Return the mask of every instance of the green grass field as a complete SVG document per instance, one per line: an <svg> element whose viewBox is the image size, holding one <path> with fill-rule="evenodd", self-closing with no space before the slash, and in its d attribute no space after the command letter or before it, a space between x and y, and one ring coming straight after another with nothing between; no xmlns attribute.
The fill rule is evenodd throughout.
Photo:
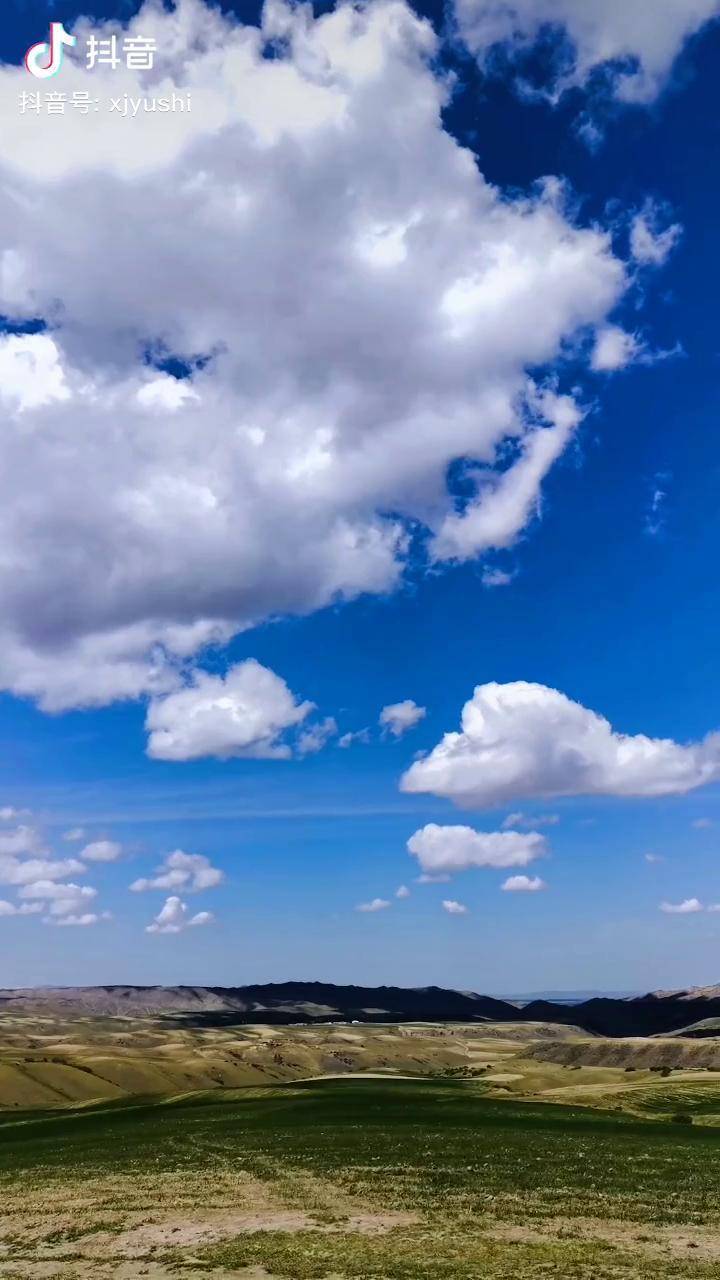
<svg viewBox="0 0 720 1280"><path fill-rule="evenodd" d="M720 1129L607 1111L487 1097L483 1083L350 1079L191 1095L179 1100L108 1104L69 1111L7 1113L0 1121L0 1275L4 1277L201 1276L351 1277L508 1280L541 1277L594 1280L720 1275Z"/></svg>

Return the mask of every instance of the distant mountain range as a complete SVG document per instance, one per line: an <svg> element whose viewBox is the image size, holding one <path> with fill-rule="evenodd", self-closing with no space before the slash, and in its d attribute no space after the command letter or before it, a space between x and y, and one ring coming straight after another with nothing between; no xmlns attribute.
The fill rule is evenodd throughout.
<svg viewBox="0 0 720 1280"><path fill-rule="evenodd" d="M516 1004L526 1004L539 999L552 1001L563 1004L575 1004L583 1002L591 998L603 998L626 999L640 995L640 992L627 990L619 991L589 990L551 990L547 991L537 991L526 993L493 993L496 998Z"/></svg>
<svg viewBox="0 0 720 1280"><path fill-rule="evenodd" d="M609 1036L643 1036L672 1033L720 1017L720 985L676 991L660 991L632 997L595 996L576 1002L572 995L553 1000L534 997L526 1003L434 987L416 988L343 986L317 982L288 982L233 987L112 985L88 987L0 989L0 1013L101 1016L162 1017L199 1027L254 1023L285 1024L299 1022L355 1021L372 1023L414 1021L437 1022L536 1022L575 1025L590 1033ZM709 1027L690 1031L690 1035L715 1034Z"/></svg>

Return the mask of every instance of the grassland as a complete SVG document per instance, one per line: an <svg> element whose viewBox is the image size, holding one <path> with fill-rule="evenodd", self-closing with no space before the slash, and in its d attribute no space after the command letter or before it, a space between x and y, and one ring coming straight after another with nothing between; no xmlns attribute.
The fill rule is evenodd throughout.
<svg viewBox="0 0 720 1280"><path fill-rule="evenodd" d="M198 1094L168 1102L116 1103L67 1111L14 1113L0 1121L0 1274L4 1277L172 1277L284 1276L299 1280L327 1277L386 1277L390 1280L455 1280L469 1276L500 1280L554 1276L575 1280L693 1276L705 1280L720 1275L720 1243L717 1177L720 1130L633 1118L623 1113L490 1098L482 1082L351 1079Z"/></svg>
<svg viewBox="0 0 720 1280"><path fill-rule="evenodd" d="M645 1280L720 1277L720 1072L700 1068L678 1040L681 1068L668 1067L664 1041L606 1041L543 1026L239 1027L208 1030L147 1019L52 1020L4 1018L0 1032L0 1278L24 1280L169 1280L173 1277L322 1279L481 1280Z"/></svg>

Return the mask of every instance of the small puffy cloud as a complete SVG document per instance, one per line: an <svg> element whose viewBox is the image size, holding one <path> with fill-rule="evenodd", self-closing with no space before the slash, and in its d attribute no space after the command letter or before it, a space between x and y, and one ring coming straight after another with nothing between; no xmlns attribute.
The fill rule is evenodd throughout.
<svg viewBox="0 0 720 1280"><path fill-rule="evenodd" d="M43 902L25 903L18 905L6 900L0 900L0 917L22 916L40 913L44 909Z"/></svg>
<svg viewBox="0 0 720 1280"><path fill-rule="evenodd" d="M443 900L442 905L443 909L449 914L456 915L464 915L468 913L468 907L455 900Z"/></svg>
<svg viewBox="0 0 720 1280"><path fill-rule="evenodd" d="M694 914L702 911L703 907L700 901L696 898L689 898L677 903L661 902L659 910L667 914Z"/></svg>
<svg viewBox="0 0 720 1280"><path fill-rule="evenodd" d="M23 414L28 410L36 410L52 403L67 400L70 395L56 345L48 334L34 334L14 335L6 334L0 340L0 399L6 408L11 407Z"/></svg>
<svg viewBox="0 0 720 1280"><path fill-rule="evenodd" d="M631 224L630 237L630 248L633 259L640 265L661 266L675 247L682 233L682 227L678 224L667 225L662 229L663 210L651 200L647 200L642 211L636 215Z"/></svg>
<svg viewBox="0 0 720 1280"><path fill-rule="evenodd" d="M98 913L88 912L79 914L75 913L70 913L54 917L46 917L43 921L44 924L52 925L58 927L86 927L94 925L98 923L102 920L110 919L112 915L108 912Z"/></svg>
<svg viewBox="0 0 720 1280"><path fill-rule="evenodd" d="M97 890L91 886L40 880L23 886L19 892L19 899L30 900L27 904L27 911L48 910L48 915L43 918L43 923L58 926L85 926L97 923L101 919L111 918L108 912L104 912L99 914L88 909L97 895Z"/></svg>
<svg viewBox="0 0 720 1280"><path fill-rule="evenodd" d="M522 812L513 812L506 817L501 824L502 829L531 828L536 828L557 825L560 820L559 815L555 814L535 815L527 815Z"/></svg>
<svg viewBox="0 0 720 1280"><path fill-rule="evenodd" d="M0 821L5 822L14 821L28 811L24 810L20 810L12 806L4 806L0 808Z"/></svg>
<svg viewBox="0 0 720 1280"><path fill-rule="evenodd" d="M163 890L182 888L184 892L197 892L216 887L224 881L224 872L218 868L214 867L205 855L187 853L181 850L176 850L165 857L161 865L156 868L156 875L151 878L141 878L134 881L130 886L131 891Z"/></svg>
<svg viewBox="0 0 720 1280"><path fill-rule="evenodd" d="M498 568L492 568L487 566L482 569L481 578L482 585L487 588L494 588L508 585L514 580L515 574Z"/></svg>
<svg viewBox="0 0 720 1280"><path fill-rule="evenodd" d="M356 908L357 911L363 913L372 913L384 910L391 906L391 901L377 897L370 901L359 904Z"/></svg>
<svg viewBox="0 0 720 1280"><path fill-rule="evenodd" d="M215 922L214 914L206 910L203 910L193 915L188 922L188 927L196 927L205 925Z"/></svg>
<svg viewBox="0 0 720 1280"><path fill-rule="evenodd" d="M645 862L652 865L656 864L660 864L666 861L665 856L650 852L644 854Z"/></svg>
<svg viewBox="0 0 720 1280"><path fill-rule="evenodd" d="M15 830L0 833L0 858L4 855L15 857L42 853L45 846L38 832L32 827L25 825L19 825Z"/></svg>
<svg viewBox="0 0 720 1280"><path fill-rule="evenodd" d="M394 704L387 705L380 711L379 722L380 726L396 737L401 736L416 725L426 716L426 708L418 706L411 698Z"/></svg>
<svg viewBox="0 0 720 1280"><path fill-rule="evenodd" d="M180 408L188 401L197 400L199 396L188 380L175 378L169 375L162 375L146 382L136 393L137 402L143 407L160 414L171 413Z"/></svg>
<svg viewBox="0 0 720 1280"><path fill-rule="evenodd" d="M301 756L319 753L330 739L337 734L337 723L333 717L329 716L322 721L309 726L298 735L296 751Z"/></svg>
<svg viewBox="0 0 720 1280"><path fill-rule="evenodd" d="M338 739L338 747L346 749L355 743L369 744L370 740L370 732L367 727L357 731L351 731L344 734Z"/></svg>
<svg viewBox="0 0 720 1280"><path fill-rule="evenodd" d="M424 873L415 878L415 883L421 885L445 883L450 882L451 878L448 874L439 874L435 875Z"/></svg>
<svg viewBox="0 0 720 1280"><path fill-rule="evenodd" d="M509 892L536 892L541 891L547 888L547 883L537 876L529 877L526 875L515 875L506 879L501 886L501 890Z"/></svg>
<svg viewBox="0 0 720 1280"><path fill-rule="evenodd" d="M522 798L545 798L590 795L652 797L683 794L720 778L720 733L709 733L702 741L687 744L618 732L600 715L573 701L554 688L521 681L507 684L491 683L479 686L463 708L461 731L448 733L428 755L415 762L401 778L402 791L445 797L466 808L492 808Z"/></svg>
<svg viewBox="0 0 720 1280"><path fill-rule="evenodd" d="M0 856L0 884L23 885L39 880L59 881L85 870L84 864L76 859L45 859L31 858L24 861L16 858Z"/></svg>
<svg viewBox="0 0 720 1280"><path fill-rule="evenodd" d="M47 880L40 880L24 885L20 890L18 895L21 900L41 900L49 904L49 913L51 917L60 916L75 916L83 914L84 910L97 895L97 890L90 886L83 886L72 883L59 883Z"/></svg>
<svg viewBox="0 0 720 1280"><path fill-rule="evenodd" d="M68 842L79 842L85 839L86 834L84 828L80 827L73 827L64 833L62 839Z"/></svg>
<svg viewBox="0 0 720 1280"><path fill-rule="evenodd" d="M719 0L663 0L655 5L638 0L455 0L455 11L461 36L483 66L525 58L535 47L554 39L554 57L544 62L551 68L540 91L553 101L568 90L587 86L592 79L596 93L601 85L606 93L621 102L647 104L655 99L667 83L675 61L690 38L720 14ZM519 87L526 93L529 87L520 78Z"/></svg>
<svg viewBox="0 0 720 1280"><path fill-rule="evenodd" d="M290 758L291 748L281 740L282 733L303 721L312 708L311 702L298 703L284 680L255 660L249 659L231 667L223 678L196 669L190 686L151 701L145 724L149 732L147 753L154 759L182 761L211 757L226 759L233 757L256 758Z"/></svg>
<svg viewBox="0 0 720 1280"><path fill-rule="evenodd" d="M406 885L402 884L398 888L395 893L395 897L399 899L407 899L410 895L410 889Z"/></svg>
<svg viewBox="0 0 720 1280"><path fill-rule="evenodd" d="M610 325L597 331L590 361L593 372L610 372L626 367L637 355L641 349L641 345L636 337L617 326Z"/></svg>
<svg viewBox="0 0 720 1280"><path fill-rule="evenodd" d="M656 537L663 534L665 527L665 513L664 509L667 496L667 483L671 476L659 474L654 478L644 520L644 532L650 537Z"/></svg>
<svg viewBox="0 0 720 1280"><path fill-rule="evenodd" d="M79 857L84 860L94 862L115 862L122 856L122 845L110 840L99 840L88 844L80 851Z"/></svg>
<svg viewBox="0 0 720 1280"><path fill-rule="evenodd" d="M446 826L430 823L413 834L407 842L408 851L417 858L425 873L431 875L454 873L476 868L501 868L527 865L536 858L543 856L547 848L546 840L541 834L534 832L522 833L514 831L498 832L480 832L463 825Z"/></svg>
<svg viewBox="0 0 720 1280"><path fill-rule="evenodd" d="M203 911L190 916L188 906L177 896L170 896L151 924L146 927L146 932L162 934L179 933L188 928L206 925L214 922L214 917L211 912Z"/></svg>

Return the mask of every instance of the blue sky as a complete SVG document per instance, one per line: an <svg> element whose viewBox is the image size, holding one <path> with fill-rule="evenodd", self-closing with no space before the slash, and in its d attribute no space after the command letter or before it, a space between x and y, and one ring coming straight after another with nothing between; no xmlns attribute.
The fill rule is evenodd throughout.
<svg viewBox="0 0 720 1280"><path fill-rule="evenodd" d="M549 174L567 184L562 211L538 232L535 253L548 258L582 228L605 228L608 246L576 241L577 263L561 281L536 267L547 304L530 323L523 300L479 332L473 352L483 376L445 350L430 321L422 339L434 380L403 418L401 447L388 443L386 486L380 453L369 512L343 469L332 493L332 518L401 524L410 541L399 573L357 565L363 584L323 593L316 570L331 536L296 496L269 488L257 510L215 436L215 417L229 436L249 407L269 437L292 411L274 395L284 367L268 349L277 344L294 377L289 404L309 433L325 412L335 431L371 430L404 413L424 375L416 351L406 370L379 310L346 331L327 279L345 269L332 242L326 260L301 221L305 190L311 213L335 198L335 174L358 173L389 221L398 198L390 151L373 156L378 123L365 106L331 166L323 120L299 141L247 146L237 128L242 102L185 142L188 120L166 117L173 141L134 134L131 160L89 160L90 139L71 140L69 119L19 120L17 98L29 79L17 64L53 21L131 22L140 5L12 4L2 32L0 105L13 119L0 164L30 204L55 211L17 234L11 205L0 208L0 249L24 264L17 283L5 286L5 343L39 320L54 350L31 348L35 384L51 388L38 406L23 387L3 412L17 434L10 477L8 621L2 677L2 803L22 811L5 828L32 827L47 859L70 857L97 839L118 842L120 853L50 882L96 888L89 927L52 928L51 898L20 897L28 879L7 879L0 899L44 903L43 912L3 916L1 985L114 981L238 983L289 978L446 985L498 992L550 988L643 989L714 981L720 932L718 854L720 794L712 746L686 780L656 787L652 761L634 789L622 781L537 783L552 734L563 746L564 723L551 718L505 799L453 803L443 788L400 791L402 774L458 725L475 686L529 681L605 718L617 733L696 744L717 728L718 380L716 227L720 210L716 89L720 26L700 22L691 40L681 30L662 66L650 33L636 33L636 67L652 69L651 86L628 103L605 66L582 71L580 35L565 31L575 77L559 86L555 64L562 33L529 34L522 67L543 92L521 92L514 45L478 49L467 31L469 9L429 12L440 38L430 67L412 64L419 116L449 69L457 77L437 128L475 153L477 168L503 199L477 231L481 247L501 220L511 255L520 241L519 203ZM536 386L574 399L580 418L508 534L445 558L428 550L453 516L472 510L478 463L493 487L511 471L530 436L561 430L555 417L504 429L413 481L426 402L448 404L431 429L440 434L478 402L478 418L492 418L485 387L517 389L528 374ZM205 482L237 515L233 534L207 541L201 495L171 510L155 484L143 492L154 520L106 526L92 488L113 505L130 449L139 449L129 407L157 373L146 354L153 339L178 358L209 354L210 366L178 384L197 388L205 417L162 398L141 431L208 433L222 464ZM294 181L278 226L299 248L277 271L275 227L260 227L255 250L267 268L251 278L250 256L239 256L237 295L197 245L212 238L202 220L182 238L184 188L176 174L211 172L220 192L288 181ZM291 758L264 758L246 725L233 746L187 746L193 710L198 670L216 680L253 658L317 710L269 735ZM548 847L537 862L457 870L449 882L420 885L405 843L426 824L542 834ZM198 893L177 887L188 913L212 912L206 927L147 933L169 894L128 889L176 849L211 859L224 881ZM80 460L67 475L55 441L73 441L90 379L100 386L108 451L123 448L107 475ZM420 168L402 176L423 219L440 218L471 178ZM435 248L462 255L485 215L478 206L418 250L418 273L436 269ZM182 286L164 311L148 295L167 286L141 245L159 226ZM608 327L633 335L634 353L606 370L592 370L591 346ZM213 645L172 644L167 628L210 619L229 624ZM126 199L137 281L107 263L125 234L109 210ZM381 708L409 699L426 714L398 737L378 727ZM389 75L377 97L400 147L407 96ZM643 217L656 243L674 226L673 246L654 263L632 251L633 229ZM144 724L150 703L174 742L169 758L150 758ZM303 755L297 734L331 716L338 728L320 751ZM167 74L178 85L201 54L188 34ZM352 270L342 288L356 319L373 287ZM542 892L502 892L500 885L515 872L543 878ZM256 8L224 5L226 32L259 21ZM212 577L247 527L248 560ZM556 307L558 332L538 359L532 327L550 326ZM163 12L145 10L132 30L165 32ZM25 452L44 431L54 463L43 473L41 452ZM339 736L368 727L370 740L340 748ZM127 647L127 627L143 628L145 651ZM410 324L388 291L388 323ZM167 174L175 209L152 195ZM316 388L337 365L344 390ZM486 787L488 760L474 763L473 786ZM611 258L625 270L625 285L610 284ZM92 580L92 561L107 556L108 574ZM298 356L297 330L319 327ZM494 352L494 330L507 323L510 338ZM704 910L661 911L696 898ZM306 74L298 52L274 51ZM102 145L125 150L125 136L115 132ZM341 344L363 354L359 373ZM512 580L490 587L487 575L500 571ZM510 725L503 753L520 747ZM57 393L60 363L71 392ZM392 905L358 912L376 897Z"/></svg>

